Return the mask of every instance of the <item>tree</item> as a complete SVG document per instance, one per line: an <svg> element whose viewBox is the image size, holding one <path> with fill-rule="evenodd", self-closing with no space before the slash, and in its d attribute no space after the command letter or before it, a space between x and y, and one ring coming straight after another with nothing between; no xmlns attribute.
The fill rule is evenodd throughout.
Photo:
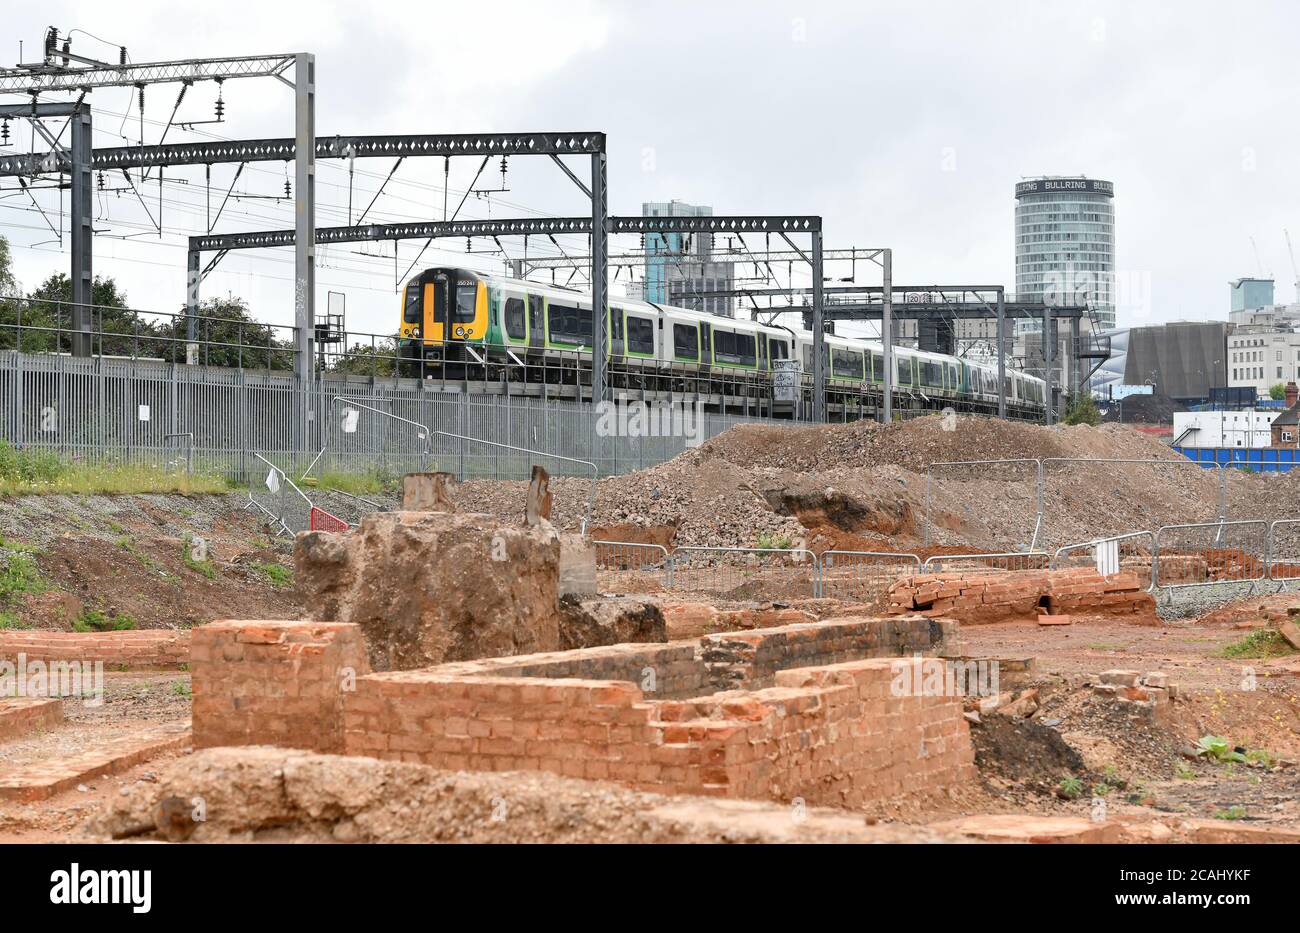
<svg viewBox="0 0 1300 933"><path fill-rule="evenodd" d="M277 338L277 328L254 320L244 299L234 297L209 299L200 302L195 324L195 338L198 345L196 364L237 368L265 368L288 371L293 369L294 350L291 332L285 328L286 338ZM179 362L186 361L187 321L183 314L174 318L167 327L169 358L173 357Z"/></svg>
<svg viewBox="0 0 1300 933"><path fill-rule="evenodd" d="M50 276L25 298L17 297L0 303L0 347L31 352L66 352L71 350L72 298L71 281L66 274L58 273ZM126 297L111 278L96 277L92 284L91 330L94 334L94 352L122 356L155 355L150 338L156 331L155 327L141 315L126 307Z"/></svg>
<svg viewBox="0 0 1300 933"><path fill-rule="evenodd" d="M1071 400L1065 416L1065 424L1070 425L1087 424L1095 426L1100 423L1100 414L1091 393L1085 392L1075 395Z"/></svg>
<svg viewBox="0 0 1300 933"><path fill-rule="evenodd" d="M1285 400L1285 387L1281 382L1270 387L1269 391L1269 395L1272 400Z"/></svg>
<svg viewBox="0 0 1300 933"><path fill-rule="evenodd" d="M12 269L12 255L8 240L0 234L0 296L8 296L15 295L18 289L17 282Z"/></svg>
<svg viewBox="0 0 1300 933"><path fill-rule="evenodd" d="M333 348L328 352L324 371L359 375L390 376L398 374L397 364L398 350L397 337L376 339L373 345L369 343L355 343L340 354Z"/></svg>

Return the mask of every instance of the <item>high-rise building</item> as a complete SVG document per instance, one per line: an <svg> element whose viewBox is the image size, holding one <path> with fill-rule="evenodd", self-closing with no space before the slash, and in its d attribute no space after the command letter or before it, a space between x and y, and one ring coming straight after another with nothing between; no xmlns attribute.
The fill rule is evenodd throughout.
<svg viewBox="0 0 1300 933"><path fill-rule="evenodd" d="M1016 184L1015 263L1016 295L1022 299L1054 299L1063 304L1086 300L1093 308L1099 329L1110 329L1116 326L1114 299L1115 259L1113 184L1108 181L1078 177L1043 176Z"/></svg>
<svg viewBox="0 0 1300 933"><path fill-rule="evenodd" d="M1230 311L1249 311L1263 308L1274 304L1274 279L1244 277L1230 282Z"/></svg>
<svg viewBox="0 0 1300 933"><path fill-rule="evenodd" d="M713 239L711 234L646 233L644 242L645 262L643 293L645 300L659 304L667 304L730 317L735 315L731 298L710 296L709 292L734 289L734 263L712 260ZM678 200L667 202L642 203L642 217L712 216L712 207L691 205Z"/></svg>
<svg viewBox="0 0 1300 933"><path fill-rule="evenodd" d="M1063 306L1089 305L1092 315L1081 321L1081 332L1113 330L1116 322L1113 186L1109 181L1081 177L1043 176L1019 182L1015 190L1015 290L1018 300L1051 302ZM1052 385L1068 391L1072 353L1068 326L1054 321L1054 365L1049 375L1045 364L1046 349L1041 320L1016 320L1013 353L1029 371L1050 380Z"/></svg>

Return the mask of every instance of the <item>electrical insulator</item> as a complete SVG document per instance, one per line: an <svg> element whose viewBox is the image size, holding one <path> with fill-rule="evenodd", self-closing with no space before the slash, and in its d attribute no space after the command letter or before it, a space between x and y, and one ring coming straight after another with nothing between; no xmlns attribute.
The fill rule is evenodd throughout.
<svg viewBox="0 0 1300 933"><path fill-rule="evenodd" d="M467 236L466 241L466 251L467 253L471 252L471 238Z"/></svg>
<svg viewBox="0 0 1300 933"><path fill-rule="evenodd" d="M125 46L120 46L119 51L119 64L124 67L127 63L127 50Z"/></svg>
<svg viewBox="0 0 1300 933"><path fill-rule="evenodd" d="M9 121L9 117L4 117L2 121L0 121L0 144L4 145L8 145L10 134Z"/></svg>
<svg viewBox="0 0 1300 933"><path fill-rule="evenodd" d="M289 179L286 177L284 184L284 194L285 198L291 197L291 185Z"/></svg>
<svg viewBox="0 0 1300 933"><path fill-rule="evenodd" d="M105 190L105 176L103 171L100 171L98 174L97 184L98 188L101 192Z"/></svg>
<svg viewBox="0 0 1300 933"><path fill-rule="evenodd" d="M225 107L223 96L223 83L222 79L217 79L218 87L218 97L215 106L215 115L218 122L222 121Z"/></svg>
<svg viewBox="0 0 1300 933"><path fill-rule="evenodd" d="M139 108L142 115L145 108L145 86L142 84L138 84L138 94Z"/></svg>

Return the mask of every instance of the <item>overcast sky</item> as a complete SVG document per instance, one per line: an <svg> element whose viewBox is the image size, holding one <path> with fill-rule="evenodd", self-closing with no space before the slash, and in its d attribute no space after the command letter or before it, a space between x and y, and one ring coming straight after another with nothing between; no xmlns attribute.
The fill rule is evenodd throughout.
<svg viewBox="0 0 1300 933"><path fill-rule="evenodd" d="M115 51L84 33L127 46L133 62L304 50L317 54L317 134L599 130L608 134L611 213L636 214L643 201L677 199L712 205L717 213L815 213L825 217L826 247L893 247L897 283L1002 283L1013 287L1013 184L1025 175L1082 174L1114 181L1118 269L1136 293L1120 310L1120 325L1226 317L1229 279L1259 274L1251 237L1282 301L1296 294L1283 228L1300 240L1296 50L1300 9L1295 3L643 2L242 2L189 5L153 1L53 3L8 9L0 62L36 61L46 25L74 33L74 51L112 57ZM169 172L163 211L164 236L141 234L150 222L132 193L107 193L97 200L96 272L116 278L137 308L175 310L185 299L184 236L203 230L206 198L214 211L230 185L235 166L215 166L207 193L202 168ZM322 249L318 303L329 289L347 293L350 328L392 332L395 278L416 260L422 244L407 242L394 265L392 243ZM509 163L505 193L468 196L460 217L583 213L586 199L548 160L516 158ZM231 254L205 283L205 294L239 294L265 320L292 321L292 251ZM227 123L199 128L230 138L292 135L292 92L272 79L227 82ZM69 262L41 216L4 178L0 228L13 244L19 279L28 289ZM239 195L283 195L286 166L264 162L244 170L217 231L292 227L291 203ZM440 158L404 163L368 219L439 219L444 209ZM139 142L139 116L126 89L94 93L97 146ZM343 223L348 204L348 173L335 162L320 166L318 225ZM144 140L155 143L175 101L175 85L146 91ZM500 271L497 257L464 255L465 242L445 241L419 258L419 267L449 260ZM353 178L353 218L365 207L392 161L368 160ZM211 119L215 87L202 83L188 92L180 119ZM450 210L454 210L479 164L469 157L452 162ZM479 189L502 187L495 160L476 183ZM40 200L58 226L58 199L43 191ZM31 130L14 125L16 147L29 148ZM585 252L585 237L565 240L566 251ZM157 178L143 189L156 215ZM172 129L170 141L202 138Z"/></svg>

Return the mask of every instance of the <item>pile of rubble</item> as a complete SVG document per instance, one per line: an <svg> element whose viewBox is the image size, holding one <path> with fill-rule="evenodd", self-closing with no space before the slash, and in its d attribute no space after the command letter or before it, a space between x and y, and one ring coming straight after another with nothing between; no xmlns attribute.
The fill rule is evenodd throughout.
<svg viewBox="0 0 1300 933"><path fill-rule="evenodd" d="M1093 692L1099 696L1111 698L1124 709L1142 715L1152 715L1163 709L1178 696L1178 686L1170 681L1166 672L1154 671L1145 673L1135 670L1114 669L1100 672L1100 682L1093 685Z"/></svg>
<svg viewBox="0 0 1300 933"><path fill-rule="evenodd" d="M1045 485L1045 514L1037 542L1059 544L1172 523L1212 519L1217 513L1217 476L1195 468L1160 441L1121 425L1046 427L975 416L932 416L886 425L868 422L808 427L741 424L659 466L600 480L591 519L598 530L616 528L624 535L644 528L644 540L673 545L751 547L761 543L856 549L915 549L921 542L928 495L933 544L1016 551L1027 547L1035 533L1036 471L1032 464L943 469L927 490L926 471L930 463L1011 458L1099 458L1159 461L1154 465L1054 466ZM506 515L519 511L523 482L472 480L456 490L462 509ZM589 480L563 477L553 482L558 525L576 530L591 491Z"/></svg>

